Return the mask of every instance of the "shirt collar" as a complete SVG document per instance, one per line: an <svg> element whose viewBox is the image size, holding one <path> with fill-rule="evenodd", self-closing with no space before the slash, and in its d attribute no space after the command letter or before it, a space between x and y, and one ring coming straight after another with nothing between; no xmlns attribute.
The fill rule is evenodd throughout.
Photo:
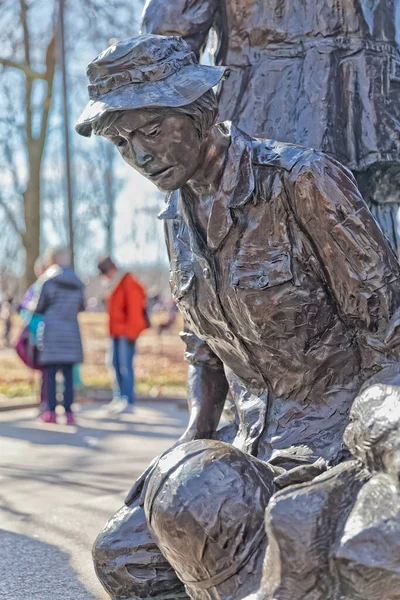
<svg viewBox="0 0 400 600"><path fill-rule="evenodd" d="M252 162L253 155L251 139L245 134L238 129L230 121L220 125L229 132L231 140L227 159L221 181L219 192L223 192L227 200L227 206L230 208L237 208L246 204L253 192L255 187L255 183Z"/></svg>

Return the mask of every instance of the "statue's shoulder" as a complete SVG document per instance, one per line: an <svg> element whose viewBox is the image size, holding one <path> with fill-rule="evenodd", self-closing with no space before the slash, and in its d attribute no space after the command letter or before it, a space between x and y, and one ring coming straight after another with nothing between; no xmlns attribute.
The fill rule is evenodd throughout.
<svg viewBox="0 0 400 600"><path fill-rule="evenodd" d="M307 168L308 166L312 167L316 161L323 161L327 156L323 153L313 149L294 144L267 139L255 138L250 136L230 122L226 121L217 125L225 135L230 135L232 142L238 148L251 147L251 161L254 167L273 167L290 172L297 165Z"/></svg>
<svg viewBox="0 0 400 600"><path fill-rule="evenodd" d="M338 176L349 178L355 186L357 184L351 171L333 157L323 152L288 143L284 143L271 140L265 140L253 139L251 143L253 147L253 164L261 166L271 166L279 168L286 172L289 178L292 182L296 181L298 177L305 174L309 174L317 178L324 177L328 172L332 175L334 172Z"/></svg>
<svg viewBox="0 0 400 600"><path fill-rule="evenodd" d="M253 165L266 166L276 167L288 171L292 171L293 167L300 164L304 165L312 165L314 161L319 159L323 155L315 150L306 148L298 145L266 139L253 139L251 142L253 150Z"/></svg>

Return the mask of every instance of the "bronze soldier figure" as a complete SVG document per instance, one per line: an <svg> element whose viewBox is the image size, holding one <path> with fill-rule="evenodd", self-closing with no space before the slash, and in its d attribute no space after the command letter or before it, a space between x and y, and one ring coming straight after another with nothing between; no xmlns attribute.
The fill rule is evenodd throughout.
<svg viewBox="0 0 400 600"><path fill-rule="evenodd" d="M108 523L94 545L94 559L98 576L113 598L191 598L195 600L240 599L258 590L267 540L263 527L264 509L278 489L306 481L342 462L349 454L341 441L352 402L368 378L396 371L399 351L397 336L400 301L400 265L364 203L351 172L326 155L289 144L251 138L227 122L217 125L218 105L212 88L225 76L225 68L200 65L182 38L144 35L113 45L88 65L90 100L75 129L83 136L102 135L115 144L125 162L169 194L160 218L164 220L171 270L171 291L184 317L190 412L189 427L172 451L160 459L136 482L123 509ZM240 419L231 446L217 430L228 384Z"/></svg>
<svg viewBox="0 0 400 600"><path fill-rule="evenodd" d="M212 28L217 31L219 43L215 63L229 66L233 75L222 84L220 94L221 119L229 119L249 135L299 144L329 153L353 171L368 206L398 253L400 246L397 218L400 198L400 0L218 0L148 0L144 13L143 30L148 33L183 36L198 57Z"/></svg>

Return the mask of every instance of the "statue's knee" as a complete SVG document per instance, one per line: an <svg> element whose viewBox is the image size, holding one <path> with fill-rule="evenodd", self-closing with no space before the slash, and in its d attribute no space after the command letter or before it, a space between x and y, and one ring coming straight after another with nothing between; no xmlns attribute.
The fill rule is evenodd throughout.
<svg viewBox="0 0 400 600"><path fill-rule="evenodd" d="M268 465L221 442L200 440L176 448L161 460L151 479L146 496L145 509L149 525L154 537L164 554L179 576L188 586L193 594L198 585L203 589L218 586L234 578L246 565L263 559L257 556L257 552L265 549L266 541L264 530L264 511L274 490L273 471ZM248 571L255 573L254 564ZM242 577L236 577L237 583Z"/></svg>
<svg viewBox="0 0 400 600"><path fill-rule="evenodd" d="M93 557L95 569L98 577L106 591L115 599L141 599L187 598L183 585L154 542L148 529L143 508L136 504L130 507L123 506L106 525L97 538L93 547Z"/></svg>

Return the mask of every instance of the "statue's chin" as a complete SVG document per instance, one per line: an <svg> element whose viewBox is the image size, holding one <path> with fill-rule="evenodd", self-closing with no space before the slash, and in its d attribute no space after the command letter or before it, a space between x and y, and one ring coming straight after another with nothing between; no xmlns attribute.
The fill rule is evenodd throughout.
<svg viewBox="0 0 400 600"><path fill-rule="evenodd" d="M171 192L177 190L181 188L183 184L179 182L179 183L170 184L166 184L164 185L160 183L161 184L155 184L158 189L162 192L166 193Z"/></svg>

